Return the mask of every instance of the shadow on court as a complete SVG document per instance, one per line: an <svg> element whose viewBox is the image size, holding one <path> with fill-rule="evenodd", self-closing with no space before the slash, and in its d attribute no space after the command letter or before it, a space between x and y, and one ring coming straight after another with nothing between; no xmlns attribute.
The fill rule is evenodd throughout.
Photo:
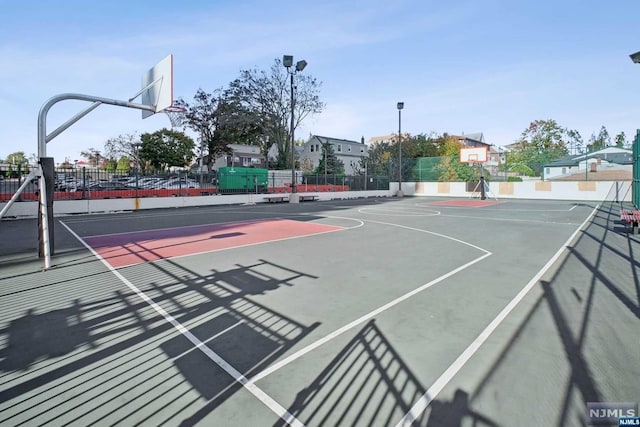
<svg viewBox="0 0 640 427"><path fill-rule="evenodd" d="M25 289L6 289L16 306L3 305L3 310L18 312L0 332L5 344L0 351L0 424L189 424L208 423L208 417L241 391L239 383L198 349L136 294L115 281L112 272L96 270L90 257L45 274L15 273L12 280L32 280ZM640 396L637 365L640 336L640 238L627 232L618 221L618 204L603 204L564 256L560 258L510 317L489 340L411 425L424 427L520 425L577 426L586 425L586 401L633 402ZM320 325L305 324L254 301L251 297L280 290L317 277L263 257L255 262L221 271L210 268L202 275L170 259L120 270L147 295L214 352L248 378L273 364ZM429 367L409 366L387 337L391 336L371 320L300 390L292 391L284 405L293 416L310 425L396 425L431 385L418 381ZM273 417L263 421L272 426Z"/></svg>
<svg viewBox="0 0 640 427"><path fill-rule="evenodd" d="M485 373L478 385L469 395L469 403L493 414L500 414L498 420L502 426L520 422L554 426L587 425L586 402L635 402L640 394L640 385L637 381L638 344L640 337L640 264L637 260L640 250L640 242L635 235L620 232L618 204L604 203L548 280L540 280L539 285L542 292Z"/></svg>
<svg viewBox="0 0 640 427"><path fill-rule="evenodd" d="M372 319L358 333L335 357L309 386L299 392L294 402L289 406L288 411L304 423L311 426L372 425L386 426L394 425L408 413L415 402L427 391L412 371ZM480 426L496 426L497 424L468 407L468 396L466 392L457 390L453 401L439 400L431 401L431 410L428 416L424 413L412 424L418 426L428 426L460 427L464 421L471 421ZM275 426L287 425L281 420Z"/></svg>
<svg viewBox="0 0 640 427"><path fill-rule="evenodd" d="M196 423L242 387L219 366L215 364L146 303L133 292L118 289L108 298L97 300L76 300L69 308L48 310L46 301L31 303L25 315L12 321L0 334L8 337L8 343L0 352L0 371L5 379L0 398L5 404L0 411L1 423L46 421L63 423L126 422L132 418L144 423L159 417L165 422ZM280 286L293 286L299 277L314 278L299 271L261 259L256 264L201 276L170 260L144 266L141 275L152 281L140 289L181 324L188 324L191 333L225 360L232 360L234 368L246 377L259 372L317 327L318 323L306 326L249 299L253 295L276 291ZM28 377L9 386L8 373L30 372ZM180 394L166 392L186 381L190 385ZM279 273L277 279L264 274L264 267ZM101 286L103 275L86 287ZM101 398L96 400L95 388L100 390ZM171 414L167 414L167 405L172 405ZM108 405L100 405L107 398ZM139 413L148 414L141 419Z"/></svg>

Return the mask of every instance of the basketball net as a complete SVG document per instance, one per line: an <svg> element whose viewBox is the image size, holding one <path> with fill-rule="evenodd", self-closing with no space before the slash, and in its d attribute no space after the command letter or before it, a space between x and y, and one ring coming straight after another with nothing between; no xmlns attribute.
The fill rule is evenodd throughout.
<svg viewBox="0 0 640 427"><path fill-rule="evenodd" d="M169 118L171 124L172 130L177 127L183 124L184 116L186 112L186 108L174 105L169 107L161 111Z"/></svg>

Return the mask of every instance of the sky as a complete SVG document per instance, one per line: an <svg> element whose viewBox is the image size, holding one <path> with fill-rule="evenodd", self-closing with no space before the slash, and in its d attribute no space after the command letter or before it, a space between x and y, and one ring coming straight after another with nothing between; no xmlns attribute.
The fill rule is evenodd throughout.
<svg viewBox="0 0 640 427"><path fill-rule="evenodd" d="M321 81L320 98L327 105L322 113L306 119L296 132L296 139L307 139L310 134L353 140L397 133L399 124L396 102L403 101L402 133L484 133L485 142L499 146L513 143L533 120L554 119L561 126L579 131L585 142L604 125L612 137L622 131L630 141L640 126L640 64L633 64L628 55L640 51L639 0L602 1L598 0L446 0L297 1L193 0L189 1L139 0L79 1L0 0L3 24L0 28L0 160L17 150L36 155L38 113L47 100L60 94L73 93L126 101L140 91L142 74L169 54L174 55L174 97L191 101L198 88L210 92L225 87L245 69L269 70L275 59L290 54L309 63L303 72ZM81 160L80 152L90 149L102 150L107 139L171 127L165 114L156 114L142 121L140 110L103 104L49 142L46 154L57 162ZM80 101L60 101L47 114L47 134L91 104Z"/></svg>

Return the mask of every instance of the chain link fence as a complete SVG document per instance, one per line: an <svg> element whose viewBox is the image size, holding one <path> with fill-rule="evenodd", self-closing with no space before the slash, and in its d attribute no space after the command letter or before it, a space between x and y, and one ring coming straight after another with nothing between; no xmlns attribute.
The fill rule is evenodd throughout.
<svg viewBox="0 0 640 427"><path fill-rule="evenodd" d="M67 200L156 197L200 196L226 194L271 193L291 192L292 171L273 171L257 168L222 168L218 171L203 173L185 171L165 173L145 173L134 170L110 171L89 167L56 168L54 175L54 200ZM366 176L318 175L296 172L296 184L298 192L389 190L389 176ZM29 167L0 167L0 201L8 201L25 181L29 172ZM38 200L38 183L35 179L28 183L18 201Z"/></svg>

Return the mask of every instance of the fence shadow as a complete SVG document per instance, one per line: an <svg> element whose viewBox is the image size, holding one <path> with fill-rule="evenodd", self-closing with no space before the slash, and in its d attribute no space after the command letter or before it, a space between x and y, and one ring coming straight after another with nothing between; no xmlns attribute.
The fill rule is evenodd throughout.
<svg viewBox="0 0 640 427"><path fill-rule="evenodd" d="M75 299L68 309L46 309L51 305L45 300L32 301L24 315L12 321L0 334L7 337L7 343L0 351L0 401L4 402L0 415L0 423L12 424L18 421L32 423L45 420L50 423L127 423L135 418L138 422L195 424L242 387L227 372L206 356L134 292L117 290L105 299ZM250 296L276 291L282 286L293 286L298 278L315 278L294 269L262 259L251 265L239 265L227 271L210 270L210 274L203 276L170 260L144 265L139 274L147 280L140 290L190 331L194 336L246 377L262 370L316 328L319 324L305 325L252 300ZM167 390L180 386L184 392L167 402ZM100 286L106 276L102 275L86 287ZM94 390L100 390L102 398L96 399ZM112 403L107 406L101 405L105 398Z"/></svg>
<svg viewBox="0 0 640 427"><path fill-rule="evenodd" d="M394 425L410 411L413 404L427 391L417 377L378 327L374 320L370 320L342 349L310 384L298 393L294 401L288 406L288 411L305 424L323 426L383 426ZM438 400L432 402L430 413L423 413L421 418L414 421L415 426L445 426L460 427L463 420L472 420L477 425L496 426L489 418L471 410L468 406L468 394L462 390L457 390L452 401ZM274 426L285 426L284 422L280 420Z"/></svg>
<svg viewBox="0 0 640 427"><path fill-rule="evenodd" d="M499 395L505 396L506 390L498 388L498 384L513 384L511 392L527 400L519 402L520 408L509 408L519 415L514 419L501 418L501 422L507 423L525 419L533 420L541 413L545 413L544 426L583 425L587 423L586 402L632 400L637 396L616 396L611 390L610 370L613 365L619 373L618 381L633 375L635 363L628 364L631 359L616 357L608 349L616 348L615 352L630 353L640 337L637 326L640 326L640 264L636 261L640 243L630 235L620 235L614 225L618 221L619 204L605 202L579 236L549 280L539 281L542 292L469 396L470 405L481 405L496 400ZM547 372L538 370L514 372L513 362L527 351L539 352L542 363L553 363L555 369ZM533 335L546 335L543 347L525 350L522 338ZM554 328L540 331L540 318L546 318ZM615 280L617 270L623 273L618 277L632 277L634 282ZM519 384L529 384L526 390L519 389ZM530 360L537 364L537 358L529 355ZM617 336L626 336L626 340L620 341ZM600 340L594 348L593 339Z"/></svg>

